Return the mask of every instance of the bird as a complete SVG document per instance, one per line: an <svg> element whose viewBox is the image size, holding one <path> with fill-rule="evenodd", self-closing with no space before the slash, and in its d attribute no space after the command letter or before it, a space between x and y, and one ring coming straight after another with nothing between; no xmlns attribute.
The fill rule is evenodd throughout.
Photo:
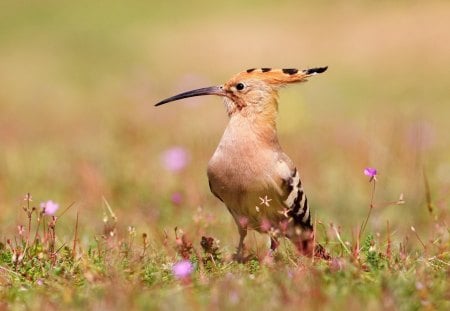
<svg viewBox="0 0 450 311"><path fill-rule="evenodd" d="M319 245L315 245L314 232L309 203L304 191L299 172L293 162L282 149L278 139L276 122L278 111L278 93L281 88L290 84L304 82L311 77L326 71L328 66L300 70L293 68L278 69L266 68L253 68L238 73L222 85L201 88L181 93L158 102L156 106L190 97L209 95L214 95L222 97L229 120L222 137L207 167L207 174L211 192L224 203L237 225L239 238L235 259L241 262L245 260L244 241L249 229L270 235L270 252L275 251L279 245L279 237L286 237L293 243L301 255L313 257Z"/></svg>

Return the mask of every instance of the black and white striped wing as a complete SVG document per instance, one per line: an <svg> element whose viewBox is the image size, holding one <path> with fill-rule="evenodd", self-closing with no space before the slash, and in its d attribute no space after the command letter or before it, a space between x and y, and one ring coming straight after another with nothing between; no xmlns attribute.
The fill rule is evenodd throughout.
<svg viewBox="0 0 450 311"><path fill-rule="evenodd" d="M312 223L308 201L304 192L302 184L298 170L295 168L290 171L290 176L287 178L283 178L283 185L282 190L284 193L283 199L284 198L283 202L287 210L288 210L287 215L293 219L294 224L303 228L312 229Z"/></svg>

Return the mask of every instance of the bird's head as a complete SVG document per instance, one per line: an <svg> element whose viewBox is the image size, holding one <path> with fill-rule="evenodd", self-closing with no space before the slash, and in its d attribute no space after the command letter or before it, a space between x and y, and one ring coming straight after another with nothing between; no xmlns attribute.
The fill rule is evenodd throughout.
<svg viewBox="0 0 450 311"><path fill-rule="evenodd" d="M290 83L305 82L309 77L326 71L328 67L319 67L304 70L292 69L275 69L267 68L251 69L238 73L222 85L203 88L185 92L166 99L159 102L155 106L190 97L206 95L216 95L224 97L224 100L229 116L237 112L254 113L263 112L269 108L277 109L277 93L278 89Z"/></svg>

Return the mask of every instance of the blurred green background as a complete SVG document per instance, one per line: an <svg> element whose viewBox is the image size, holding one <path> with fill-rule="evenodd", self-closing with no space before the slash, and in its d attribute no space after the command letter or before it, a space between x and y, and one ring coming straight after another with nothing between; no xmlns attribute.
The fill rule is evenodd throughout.
<svg viewBox="0 0 450 311"><path fill-rule="evenodd" d="M178 225L193 233L214 235L231 247L237 238L234 224L226 209L210 194L206 176L206 166L226 126L227 118L220 99L212 97L191 99L156 108L152 104L178 92L222 83L237 72L251 67L302 68L329 65L329 71L303 84L281 90L279 124L280 142L299 168L316 217L323 222L339 224L349 232L361 223L367 212L371 189L363 170L367 166L376 167L380 172L375 200L378 204L396 200L403 192L406 205L375 208L370 223L372 230L384 230L388 219L399 239L413 225L423 231L430 227L431 218L426 209L423 170L427 172L437 216L448 214L450 186L450 39L450 1L344 1L223 1L158 2L154 1L1 1L0 10L0 233L7 236L25 219L22 209L24 193L31 192L35 204L51 199L59 203L62 209L74 202L58 230L72 232L76 210L80 212L80 225L85 235L101 232L105 197L116 213L123 229L131 225L156 237ZM189 154L190 162L182 172L168 172L161 163L162 152L174 146L182 146ZM181 203L170 202L174 192L181 195Z"/></svg>

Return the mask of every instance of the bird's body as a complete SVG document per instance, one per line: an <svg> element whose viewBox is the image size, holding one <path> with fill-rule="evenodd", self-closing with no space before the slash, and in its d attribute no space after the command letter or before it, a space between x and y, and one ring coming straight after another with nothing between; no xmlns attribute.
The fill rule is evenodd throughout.
<svg viewBox="0 0 450 311"><path fill-rule="evenodd" d="M224 203L232 215L238 227L240 238L237 254L238 260L243 258L244 239L248 229L269 233L272 241L271 248L275 249L278 245L277 238L281 236L287 236L303 254L311 255L313 250L313 230L308 202L304 194L299 174L292 161L282 150L277 137L276 122L278 107L278 89L285 84L306 81L306 77L325 71L325 67L300 71L293 69L272 70L268 68L252 69L239 73L222 86L201 89L180 94L158 103L157 105L187 97L212 94L222 96L230 119L220 142L208 164L208 178L212 193Z"/></svg>
<svg viewBox="0 0 450 311"><path fill-rule="evenodd" d="M268 197L271 206L276 205L275 199L281 198L282 193L280 176L276 176L272 170L276 166L285 166L284 172L289 170L285 162L280 159L279 147L277 141L273 142L273 146L261 143L253 127L244 120L231 120L216 151L208 164L208 178L212 192L223 201L237 220L243 221L247 218L250 227L256 230L260 230L261 220L264 218L274 220L280 216L273 208L260 207L261 202L260 198ZM235 128L246 133L245 138L235 132ZM232 119L243 119L238 117L232 117ZM242 123L237 127L236 122ZM258 161L253 160L258 157Z"/></svg>
<svg viewBox="0 0 450 311"><path fill-rule="evenodd" d="M285 209L289 208L285 202L288 198L287 188L289 180L295 173L295 168L292 162L286 154L282 152L276 136L268 142L261 140L258 131L249 120L238 115L232 117L219 145L216 150L208 165L208 178L212 192L225 203L237 222L244 223L248 222L248 227L258 231L267 231L267 221L274 227L287 218L283 215Z"/></svg>

